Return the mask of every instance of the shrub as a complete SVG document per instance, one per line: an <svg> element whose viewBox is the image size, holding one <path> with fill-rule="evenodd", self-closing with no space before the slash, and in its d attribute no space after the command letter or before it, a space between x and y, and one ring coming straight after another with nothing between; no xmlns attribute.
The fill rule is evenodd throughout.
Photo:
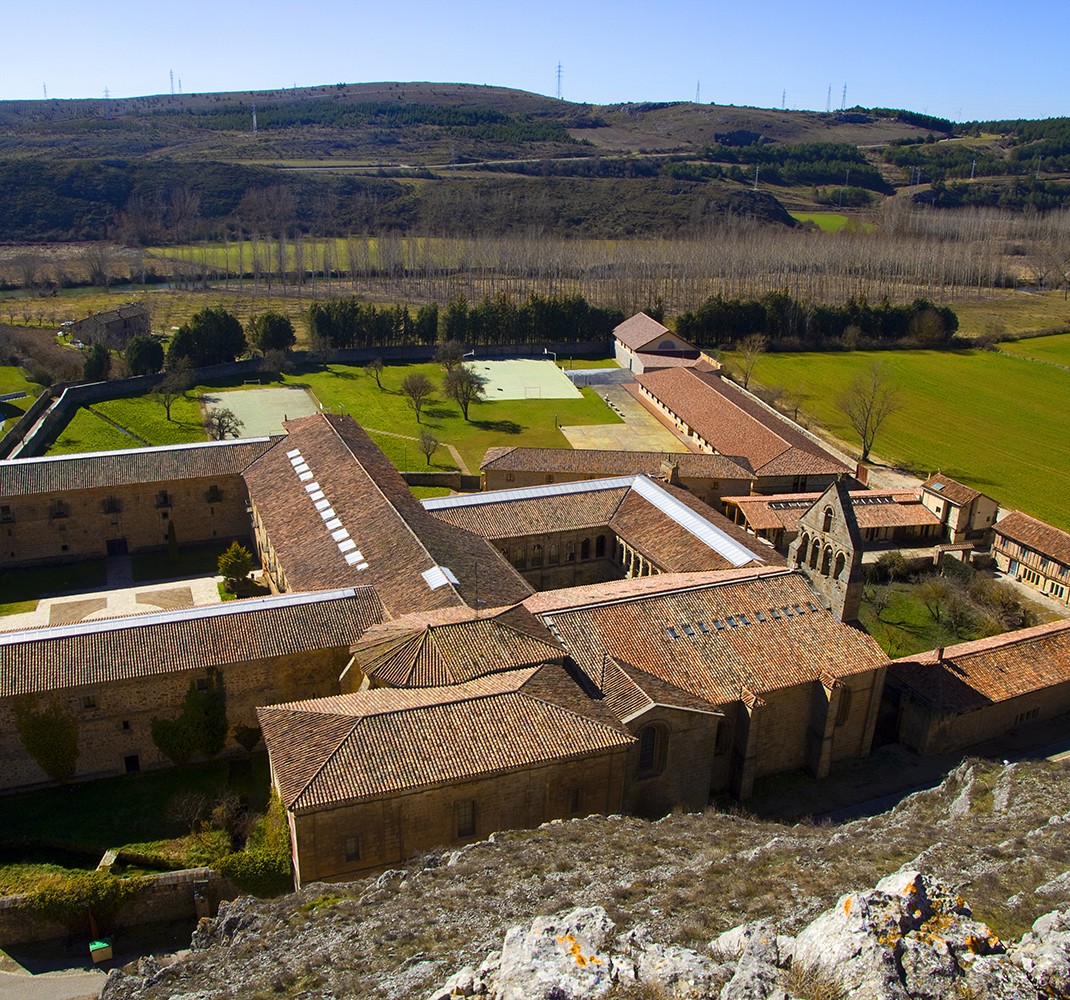
<svg viewBox="0 0 1070 1000"><path fill-rule="evenodd" d="M218 573L223 576L228 590L233 592L239 582L247 576L252 566L252 554L235 540L225 552L220 555L218 561Z"/></svg>
<svg viewBox="0 0 1070 1000"><path fill-rule="evenodd" d="M35 915L43 919L63 924L73 932L91 927L90 916L106 923L112 920L124 904L139 894L145 884L141 878L123 879L106 872L81 872L45 883L27 894L23 905Z"/></svg>
<svg viewBox="0 0 1070 1000"><path fill-rule="evenodd" d="M15 699L13 709L17 731L24 747L53 781L64 782L72 776L78 754L78 720L56 700L51 700L43 707L38 707L37 699L30 694Z"/></svg>
<svg viewBox="0 0 1070 1000"><path fill-rule="evenodd" d="M289 892L293 888L289 831L284 809L277 795L273 794L265 815L256 822L250 833L244 850L224 856L214 867L242 890L258 896L271 896Z"/></svg>
<svg viewBox="0 0 1070 1000"><path fill-rule="evenodd" d="M198 754L208 757L216 756L224 747L229 727L226 716L225 703L226 699L222 675L214 668L209 668L204 682L191 681L184 699L181 713L173 719L151 719L151 735L156 746L175 763L186 763Z"/></svg>

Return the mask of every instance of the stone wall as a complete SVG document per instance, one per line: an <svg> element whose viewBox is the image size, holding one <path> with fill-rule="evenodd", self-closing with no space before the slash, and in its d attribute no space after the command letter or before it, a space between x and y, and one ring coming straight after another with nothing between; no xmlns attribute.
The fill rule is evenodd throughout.
<svg viewBox="0 0 1070 1000"><path fill-rule="evenodd" d="M496 830L532 828L552 819L595 813L615 813L621 810L629 750L626 746L576 760L553 762L496 776L379 798L374 800L290 817L296 846L298 886L314 881L341 881L397 863L421 852L485 839ZM457 826L471 815L474 822L469 835Z"/></svg>

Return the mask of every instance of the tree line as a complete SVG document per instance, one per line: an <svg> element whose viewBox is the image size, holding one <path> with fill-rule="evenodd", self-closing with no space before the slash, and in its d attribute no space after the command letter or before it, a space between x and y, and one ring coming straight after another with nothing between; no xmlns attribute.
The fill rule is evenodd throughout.
<svg viewBox="0 0 1070 1000"><path fill-rule="evenodd" d="M728 298L719 294L708 299L695 310L681 313L676 320L676 333L698 346L731 347L753 334L764 334L770 348L778 350L865 348L882 347L944 347L951 344L958 327L958 318L953 310L920 297L909 304L894 304L885 299L873 305L864 298L852 298L841 306L800 301L785 292L773 292L756 299Z"/></svg>

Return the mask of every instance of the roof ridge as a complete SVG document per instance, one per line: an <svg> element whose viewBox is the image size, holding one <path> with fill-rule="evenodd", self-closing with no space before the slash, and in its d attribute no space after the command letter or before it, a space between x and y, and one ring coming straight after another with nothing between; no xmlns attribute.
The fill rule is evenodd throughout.
<svg viewBox="0 0 1070 1000"><path fill-rule="evenodd" d="M345 744L350 740L358 728L365 720L366 716L357 716L343 734L336 745L323 759L304 783L299 791L292 798L287 809L291 809L298 806L302 797L305 796L313 782L319 777Z"/></svg>
<svg viewBox="0 0 1070 1000"><path fill-rule="evenodd" d="M922 663L928 665L939 665L957 657L970 655L1030 641L1050 635L1070 630L1070 619L1060 619L1055 621L1042 623L944 647L942 660L937 658L939 648L896 659L893 663Z"/></svg>

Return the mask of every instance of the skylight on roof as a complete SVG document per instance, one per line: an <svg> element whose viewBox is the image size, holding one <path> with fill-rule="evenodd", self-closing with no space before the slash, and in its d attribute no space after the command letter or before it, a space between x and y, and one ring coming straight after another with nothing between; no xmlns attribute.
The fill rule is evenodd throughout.
<svg viewBox="0 0 1070 1000"><path fill-rule="evenodd" d="M941 483L935 483L929 487L934 491L941 491L945 488L945 484Z"/></svg>

